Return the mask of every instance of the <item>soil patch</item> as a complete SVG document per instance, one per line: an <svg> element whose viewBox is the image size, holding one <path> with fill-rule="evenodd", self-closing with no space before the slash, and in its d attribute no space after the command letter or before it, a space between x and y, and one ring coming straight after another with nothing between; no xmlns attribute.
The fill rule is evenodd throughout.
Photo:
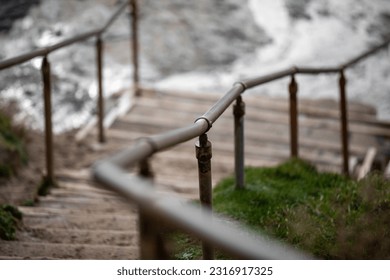
<svg viewBox="0 0 390 280"><path fill-rule="evenodd" d="M8 179L3 179L0 182L0 204L4 203L18 205L35 202L37 194L37 189L43 178L46 173L45 152L45 145L44 134L39 131L28 130L26 133L26 142L28 157L28 162L25 166L21 166L16 175ZM90 148L84 143L77 143L74 139L75 131L71 131L59 135L55 135L53 139L54 145L54 156L55 172L59 170L72 168L75 169L87 168L93 160L94 157Z"/></svg>

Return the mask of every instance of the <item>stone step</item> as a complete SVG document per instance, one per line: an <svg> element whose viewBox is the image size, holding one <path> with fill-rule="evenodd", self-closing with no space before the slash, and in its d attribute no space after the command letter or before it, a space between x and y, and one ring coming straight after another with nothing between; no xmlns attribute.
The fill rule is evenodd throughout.
<svg viewBox="0 0 390 280"><path fill-rule="evenodd" d="M209 92L200 94L195 92L185 91L169 91L149 89L145 89L143 98L147 98L164 100L171 99L178 102L193 102L206 104L210 106L225 94L225 92L215 93L217 92ZM288 94L286 85L286 98L278 97L270 97L260 93L262 92L255 89L251 89L250 93L246 93L243 95L244 101L249 100L251 101L246 103L258 103L265 107L269 107L273 110L282 109L287 109L289 105ZM333 109L338 110L339 104L337 100L331 99L318 99L298 98L299 103L303 106L307 106L313 108ZM372 115L376 115L376 109L372 106L353 101L349 101L348 105L348 109L353 112L357 112Z"/></svg>
<svg viewBox="0 0 390 280"><path fill-rule="evenodd" d="M130 120L134 122L141 122L146 119L151 121L154 124L158 124L173 128L178 127L192 123L197 117L201 116L204 112L195 113L182 111L173 110L169 108L157 107L143 107L136 106L133 110L133 114L129 114L119 119L122 120ZM246 111L245 121L254 121L259 123L263 122L288 126L289 124L289 114L271 111L260 110L254 107L249 107ZM390 123L382 122L360 123L362 122L349 122L349 129L350 133L365 134L376 136L390 137ZM307 115L299 118L299 127L314 129L325 129L339 133L340 129L340 122L338 118L336 119L320 117L311 117ZM223 119L232 120L233 118L232 114L228 112L225 112L220 119L216 120L218 124Z"/></svg>
<svg viewBox="0 0 390 280"><path fill-rule="evenodd" d="M52 228L31 226L24 231L18 233L17 239L26 242L43 243L47 242L52 243L75 244L88 244L105 245L126 246L130 246L134 247L138 246L138 238L137 229L129 230L113 230L109 229L99 230L74 229Z"/></svg>
<svg viewBox="0 0 390 280"><path fill-rule="evenodd" d="M67 192L71 193L72 192L79 193L82 195L94 197L92 196L112 197L114 196L117 197L119 196L115 193L107 189L105 189L100 186L95 182L93 181L85 182L75 181L77 180L68 181L60 179L59 181L58 179L59 188L53 188L52 190L55 192Z"/></svg>
<svg viewBox="0 0 390 280"><path fill-rule="evenodd" d="M49 194L48 196L39 198L39 206L45 208L50 208L62 210L69 209L81 209L87 211L92 211L106 213L116 213L114 212L123 213L128 213L129 206L126 204L122 206L122 205L115 203L105 203L108 201L104 201L89 200L89 201L77 199L71 199L67 198L66 203L63 198L51 197Z"/></svg>
<svg viewBox="0 0 390 280"><path fill-rule="evenodd" d="M73 188L63 188L62 186L58 188L54 188L50 190L51 195L58 198L63 197L66 199L71 198L89 199L92 200L96 199L97 200L118 201L118 203L125 202L125 200L116 194L112 192L105 192L103 193L98 190L99 191L96 191L92 189L88 191L82 191L78 189Z"/></svg>
<svg viewBox="0 0 390 280"><path fill-rule="evenodd" d="M7 258L24 259L33 257L35 259L85 259L96 260L137 259L139 255L138 251L138 247L132 246L95 245L77 244L61 244L28 242L0 241L0 256L6 256Z"/></svg>
<svg viewBox="0 0 390 280"><path fill-rule="evenodd" d="M104 213L86 214L81 215L79 214L58 214L43 212L38 212L34 213L24 213L23 225L27 227L44 227L53 228L76 229L86 229L90 230L99 229L124 230L135 229L137 226L137 218L133 215L125 215L121 213L102 214Z"/></svg>
<svg viewBox="0 0 390 280"><path fill-rule="evenodd" d="M271 143L289 146L290 141L288 133L271 133L265 133L260 131L268 131L271 129L260 125L253 125L246 123L245 126L245 139L246 143L251 143L254 145L265 142L266 143ZM145 133L132 129L124 130L117 128L110 128L107 132L110 136L107 144L102 147L105 151L116 151L122 147L129 147L129 140L148 136L154 133ZM336 139L332 141L326 140L323 132L314 139L305 136L305 132L301 130L299 138L299 147L304 147L313 149L326 150L337 152L340 152L341 146L338 134L333 134ZM366 144L373 143L372 138L364 140L363 137L355 138L351 135L350 153L359 155L364 154L366 148ZM219 141L226 143L226 139L232 137L233 129L229 126L225 126L226 130L220 132L217 126L216 129L209 132L210 138L212 142ZM310 134L314 135L312 130Z"/></svg>
<svg viewBox="0 0 390 280"><path fill-rule="evenodd" d="M96 210L92 209L74 208L62 208L64 209L45 207L39 205L32 207L18 206L18 208L25 216L42 215L48 214L49 215L92 215L100 212ZM125 204L124 205L117 207L117 211L122 215L137 215L137 209L133 205ZM101 212L104 216L104 214L110 215L113 213L105 212Z"/></svg>
<svg viewBox="0 0 390 280"><path fill-rule="evenodd" d="M171 98L167 95L156 97L144 97L137 100L137 106L141 106L147 108L165 108L169 110L174 109L175 112L186 112L196 116L205 112L210 108L212 103L201 102L197 102L197 99L188 97L188 100L184 99L179 100ZM288 116L289 106L285 99L279 98L272 98L249 96L244 96L244 101L246 104L246 111L259 111L263 113L268 112L277 113ZM307 117L324 118L339 120L340 113L338 104L335 103L330 106L326 107L318 103L320 102L309 104L306 102L298 100L298 113ZM357 106L352 106L352 109L349 111L348 118L351 122L377 123L375 111L367 110L352 110Z"/></svg>

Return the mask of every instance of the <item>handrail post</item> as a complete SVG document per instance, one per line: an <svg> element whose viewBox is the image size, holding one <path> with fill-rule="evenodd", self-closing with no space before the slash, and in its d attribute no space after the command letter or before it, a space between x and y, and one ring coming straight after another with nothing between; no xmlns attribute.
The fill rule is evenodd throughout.
<svg viewBox="0 0 390 280"><path fill-rule="evenodd" d="M347 110L346 89L346 85L347 81L344 74L344 70L340 70L339 84L340 90L340 110L341 132L341 139L343 159L343 164L342 171L344 175L349 176L349 158L348 135L348 131Z"/></svg>
<svg viewBox="0 0 390 280"><path fill-rule="evenodd" d="M138 44L138 5L137 0L129 0L129 3L131 11L132 18L131 21L131 28L132 36L131 49L133 64L133 79L134 93L137 97L141 96L141 92L139 88L139 54L138 49L139 51Z"/></svg>
<svg viewBox="0 0 390 280"><path fill-rule="evenodd" d="M51 70L50 63L48 60L47 56L45 56L42 61L41 69L43 84L44 105L45 123L45 139L46 161L46 171L47 169L46 179L49 184L52 185L54 184L53 149L53 141L52 120L52 116L51 93Z"/></svg>
<svg viewBox="0 0 390 280"><path fill-rule="evenodd" d="M290 110L290 155L293 159L298 157L298 121L297 100L297 95L298 87L297 83L295 79L295 75L291 75L291 81L289 85L289 92L290 98L289 102Z"/></svg>
<svg viewBox="0 0 390 280"><path fill-rule="evenodd" d="M212 148L212 144L208 139L207 134L202 134L199 138L195 145L196 149L196 157L198 161L199 190L200 198L201 205L206 209L212 209L212 183L211 168ZM214 248L207 243L203 242L202 246L203 254L203 259L214 259Z"/></svg>
<svg viewBox="0 0 390 280"><path fill-rule="evenodd" d="M103 50L103 45L102 40L100 36L98 36L96 42L96 65L97 69L98 91L98 140L101 144L105 142L104 126L104 106L103 85L103 80L102 76L103 61L102 57L103 55L102 48Z"/></svg>
<svg viewBox="0 0 390 280"><path fill-rule="evenodd" d="M163 237L161 233L161 224L155 220L151 220L140 208L139 210L139 223L140 245L140 259L147 260L168 259L168 254L165 247Z"/></svg>
<svg viewBox="0 0 390 280"><path fill-rule="evenodd" d="M245 104L242 100L241 95L236 99L236 103L233 108L234 121L235 147L235 165L236 189L243 189L245 185L244 170L244 122L245 108Z"/></svg>
<svg viewBox="0 0 390 280"><path fill-rule="evenodd" d="M165 248L163 237L159 231L160 224L154 220L152 220L140 210L139 213L139 219L140 241L140 259L147 260L168 259L168 255Z"/></svg>
<svg viewBox="0 0 390 280"><path fill-rule="evenodd" d="M163 237L159 231L160 223L153 221L152 223L150 219L140 208L139 211L139 221L140 243L140 259L147 259L151 260L156 259L167 259L168 255L165 249ZM153 179L153 174L152 170L150 166L149 159L145 159L139 163L139 175L147 179Z"/></svg>
<svg viewBox="0 0 390 280"><path fill-rule="evenodd" d="M142 177L150 179L152 179L154 176L152 169L150 165L149 158L142 160L139 164L139 173Z"/></svg>

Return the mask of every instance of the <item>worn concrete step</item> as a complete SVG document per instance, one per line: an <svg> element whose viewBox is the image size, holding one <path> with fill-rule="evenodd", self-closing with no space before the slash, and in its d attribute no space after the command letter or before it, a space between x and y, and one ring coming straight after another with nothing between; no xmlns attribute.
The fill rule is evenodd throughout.
<svg viewBox="0 0 390 280"><path fill-rule="evenodd" d="M99 230L73 229L53 228L32 226L18 233L17 239L25 242L44 243L46 242L51 243L76 244L89 244L104 245L127 246L131 246L133 247L138 246L138 229L128 230L115 230L109 229Z"/></svg>
<svg viewBox="0 0 390 280"><path fill-rule="evenodd" d="M92 215L100 213L97 209L70 208L56 208L44 207L40 205L32 207L18 206L18 208L25 216L32 215L46 215L44 214L53 215ZM132 205L127 204L122 207L117 208L118 212L122 215L137 215L137 209ZM110 214L112 213L106 212L102 212L102 214Z"/></svg>
<svg viewBox="0 0 390 280"><path fill-rule="evenodd" d="M211 107L212 103L198 102L190 97L187 100L183 98L178 100L170 98L168 93L166 96L152 97L144 97L138 100L137 101L137 106L141 106L147 108L165 108L169 110L173 110L179 114L185 112L193 117L204 113ZM263 113L263 114L268 112L277 113L286 116L289 114L289 106L286 100L281 98L269 98L261 96L244 96L244 101L246 104L246 109L248 113L257 111ZM330 106L329 101L327 108L318 102L310 104L306 102L298 100L298 114L308 117L334 119L339 120L340 116L339 106L335 103ZM348 113L348 120L352 122L369 123L377 123L375 111L370 110L365 110L363 106L359 107L360 111L354 110L357 106L352 106L352 109Z"/></svg>
<svg viewBox="0 0 390 280"><path fill-rule="evenodd" d="M58 228L81 229L90 229L88 230L99 229L126 230L137 228L137 217L133 215L124 215L120 213L102 214L104 213L90 214L85 214L81 215L77 214L58 214L42 212L37 212L35 213L24 213L23 224L27 227L43 227Z"/></svg>
<svg viewBox="0 0 390 280"><path fill-rule="evenodd" d="M257 124L245 123L245 133L246 149L250 149L247 145L251 143L254 146L260 143L269 143L285 145L286 147L290 145L290 137L285 128L283 132L278 132L272 125L266 126L262 124ZM321 131L318 134L312 130L307 132L301 129L299 132L299 147L309 148L323 150L327 150L335 152L340 152L341 148L339 134L332 132L330 136L334 139L329 139L329 135L325 135L325 131ZM119 128L110 128L107 132L110 136L107 144L102 147L106 151L116 151L122 147L130 147L129 140L148 136L153 133L145 133L132 129L123 130ZM355 154L359 155L364 154L367 145L373 145L377 141L373 138L363 137L361 135L357 138L352 135L350 137L351 140L350 149L351 154ZM221 126L217 124L209 133L209 137L212 142L219 141L226 143L226 139L233 136L233 127L229 126L224 126L224 130L220 129ZM271 133L265 133L269 131Z"/></svg>
<svg viewBox="0 0 390 280"><path fill-rule="evenodd" d="M72 181L76 180L80 182L90 182L91 180L91 172L89 168L76 169L62 168L64 169L60 169L56 170L55 174L57 178L61 181Z"/></svg>
<svg viewBox="0 0 390 280"><path fill-rule="evenodd" d="M200 94L195 92L185 91L169 91L149 89L145 89L143 97L152 99L154 98L164 100L168 100L170 99L179 102L191 102L204 103L210 106L225 94L225 92L215 93L217 92L210 92ZM252 89L243 95L244 101L249 100L251 101L246 103L258 103L265 107L272 106L274 110L278 108L284 109L288 108L289 104L287 89L287 83L286 85L286 98L266 96L256 89ZM298 98L299 103L303 106L318 108L335 109L337 110L339 106L338 100L332 99L323 99L325 98L318 99ZM348 108L351 111L374 115L376 114L376 109L372 106L353 101L349 101Z"/></svg>
<svg viewBox="0 0 390 280"><path fill-rule="evenodd" d="M125 200L118 195L114 193L106 192L103 193L99 191L93 190L86 191L82 191L78 189L75 189L59 187L60 188L54 188L50 190L51 196L56 197L63 197L66 199L71 198L90 199L94 200L93 199L109 201L120 201L124 203L127 200Z"/></svg>
<svg viewBox="0 0 390 280"><path fill-rule="evenodd" d="M70 192L79 193L82 195L94 197L93 196L111 197L114 196L118 197L118 194L115 193L98 185L97 183L92 181L88 182L82 182L74 180L70 181L63 180L59 180L58 182L59 186L60 187L51 189L55 192Z"/></svg>
<svg viewBox="0 0 390 280"><path fill-rule="evenodd" d="M152 123L156 124L156 123L167 126L176 127L185 124L190 124L198 117L203 114L203 112L197 113L173 110L168 108L138 107L136 106L133 110L133 114L129 114L119 119L121 120L137 122L141 122L146 119L151 120ZM272 111L264 111L254 107L249 107L246 111L245 121L263 122L289 126L289 116L287 113L283 113ZM365 134L376 136L380 135L384 137L390 138L390 123L382 122L373 122L369 123L355 122L349 122L349 129L350 133ZM339 119L320 117L311 117L307 115L299 118L299 127L314 129L326 129L331 131L340 132L340 123ZM217 122L222 122L222 120L232 120L233 118L231 113L226 112ZM165 116L162 118L159 116Z"/></svg>
<svg viewBox="0 0 390 280"><path fill-rule="evenodd" d="M105 203L101 199L100 201L94 200L68 199L67 198L66 203L63 198L51 197L49 194L48 196L39 198L39 206L45 208L51 208L63 210L66 209L78 209L107 213L116 213L114 212L124 213L128 212L129 206L117 203Z"/></svg>
<svg viewBox="0 0 390 280"><path fill-rule="evenodd" d="M39 200L39 207L48 208L52 208L61 210L70 209L79 209L87 211L103 213L128 213L130 208L127 205L123 206L112 203L105 203L99 202L91 203L85 204L87 203L81 203L77 200L70 201L68 200L65 204L62 199L54 198L49 196L45 197L41 197Z"/></svg>
<svg viewBox="0 0 390 280"><path fill-rule="evenodd" d="M7 258L24 259L24 258L45 259L83 259L100 260L129 259L129 260L138 258L138 247L130 246L95 245L65 244L42 243L28 242L4 241L0 241L0 256L7 256Z"/></svg>

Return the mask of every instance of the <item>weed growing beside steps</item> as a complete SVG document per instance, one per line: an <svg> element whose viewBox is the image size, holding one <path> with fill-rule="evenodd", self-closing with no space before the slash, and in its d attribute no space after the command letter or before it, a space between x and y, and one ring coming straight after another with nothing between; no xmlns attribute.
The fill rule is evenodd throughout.
<svg viewBox="0 0 390 280"><path fill-rule="evenodd" d="M16 229L19 223L22 219L22 214L16 207L9 205L0 205L0 238L4 240L14 240L15 238Z"/></svg>
<svg viewBox="0 0 390 280"><path fill-rule="evenodd" d="M4 112L0 110L0 178L8 178L16 174L17 170L21 164L26 164L28 159L28 158L24 142L24 129L21 127L14 126L11 121L11 118Z"/></svg>
<svg viewBox="0 0 390 280"><path fill-rule="evenodd" d="M319 173L309 164L301 160L293 159L276 167L268 168L260 168L248 167L245 172L246 178L246 185L244 190L235 189L235 182L233 177L227 178L220 182L213 191L213 203L214 211L224 214L247 225L259 233L266 233L310 253L319 258L332 259L390 259L390 182L385 180L379 175L374 174L362 181L356 182L340 175L328 173ZM178 245L174 257L181 259L194 259L202 257L199 242L179 233L175 238ZM218 257L224 258L222 254Z"/></svg>
<svg viewBox="0 0 390 280"><path fill-rule="evenodd" d="M54 182L45 176L43 176L42 179L37 188L37 194L40 196L45 196L49 194L50 193L50 189L54 187L54 188L59 186Z"/></svg>

